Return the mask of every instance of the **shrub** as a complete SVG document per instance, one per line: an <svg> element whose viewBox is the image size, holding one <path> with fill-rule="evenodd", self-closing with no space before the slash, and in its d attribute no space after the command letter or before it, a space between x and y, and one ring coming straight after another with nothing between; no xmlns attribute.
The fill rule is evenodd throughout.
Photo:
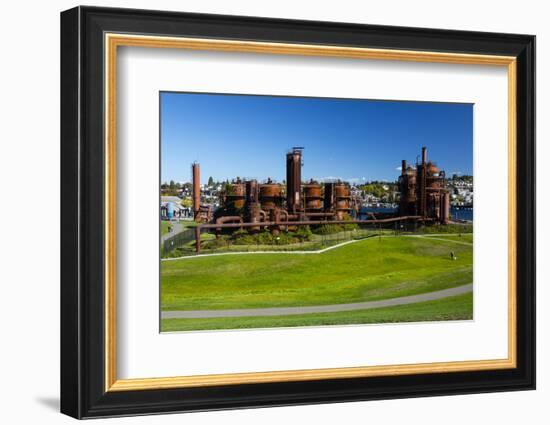
<svg viewBox="0 0 550 425"><path fill-rule="evenodd" d="M242 229L233 232L230 237L232 242L235 244L240 245L254 244L255 240L254 235L250 234L247 230Z"/></svg>
<svg viewBox="0 0 550 425"><path fill-rule="evenodd" d="M312 239L313 235L312 231L308 225L304 226L298 226L298 228L294 234L300 241L308 241Z"/></svg>
<svg viewBox="0 0 550 425"><path fill-rule="evenodd" d="M359 227L357 223L348 223L350 224L345 224L342 226L345 231L350 231L358 229Z"/></svg>
<svg viewBox="0 0 550 425"><path fill-rule="evenodd" d="M337 233L343 231L343 227L339 225L333 224L323 224L316 228L313 232L316 234L323 235L327 235Z"/></svg>
<svg viewBox="0 0 550 425"><path fill-rule="evenodd" d="M270 231L265 230L255 235L257 236L257 244L268 245L273 244L275 241L273 236Z"/></svg>
<svg viewBox="0 0 550 425"><path fill-rule="evenodd" d="M213 249L226 247L230 245L231 245L231 241L228 237L224 236L220 236L219 238L213 239L202 243L201 246L204 249Z"/></svg>
<svg viewBox="0 0 550 425"><path fill-rule="evenodd" d="M432 233L473 233L473 224L449 224L447 225L440 225L424 226L418 229L419 233L431 234Z"/></svg>

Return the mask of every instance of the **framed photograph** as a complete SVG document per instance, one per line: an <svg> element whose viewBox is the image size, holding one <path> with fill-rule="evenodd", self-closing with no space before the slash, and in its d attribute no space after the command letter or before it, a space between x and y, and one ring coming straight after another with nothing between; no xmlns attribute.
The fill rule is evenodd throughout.
<svg viewBox="0 0 550 425"><path fill-rule="evenodd" d="M62 201L61 352L61 412L80 418L535 389L535 36L119 9L79 7L61 13L61 197Z"/></svg>

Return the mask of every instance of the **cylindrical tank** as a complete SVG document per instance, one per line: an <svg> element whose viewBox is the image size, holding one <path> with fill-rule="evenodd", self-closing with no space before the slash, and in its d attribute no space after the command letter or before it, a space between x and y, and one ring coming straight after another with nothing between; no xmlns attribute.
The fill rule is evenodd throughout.
<svg viewBox="0 0 550 425"><path fill-rule="evenodd" d="M166 205L166 216L170 219L174 218L175 216L175 211L176 211L174 203L170 202L169 201Z"/></svg>
<svg viewBox="0 0 550 425"><path fill-rule="evenodd" d="M245 206L246 194L246 188L244 183L237 179L227 186L226 190L225 199L225 203L227 208L236 209L240 209Z"/></svg>
<svg viewBox="0 0 550 425"><path fill-rule="evenodd" d="M323 198L321 195L321 185L314 180L310 180L310 182L304 186L305 206L306 210L311 211L317 211L321 209L322 205L321 201Z"/></svg>
<svg viewBox="0 0 550 425"><path fill-rule="evenodd" d="M432 188L436 189L441 187L441 182L440 171L436 165L432 162L430 161L427 165L427 171L426 182L427 188Z"/></svg>
<svg viewBox="0 0 550 425"><path fill-rule="evenodd" d="M281 206L282 200L282 189L281 185L276 183L269 182L261 185L260 184L259 197L262 210L266 211L274 209Z"/></svg>
<svg viewBox="0 0 550 425"><path fill-rule="evenodd" d="M407 170L407 180L406 195L406 199L408 203L414 203L416 200L416 172L414 168L410 167Z"/></svg>
<svg viewBox="0 0 550 425"><path fill-rule="evenodd" d="M403 169L406 164L403 160L402 169L402 174L399 178L400 190L400 208L399 206L400 216L415 215L416 207L415 208L416 200L416 171L411 165Z"/></svg>
<svg viewBox="0 0 550 425"><path fill-rule="evenodd" d="M350 189L348 185L344 183L336 183L334 189L335 189L336 209L338 211L342 211L346 212L350 210Z"/></svg>

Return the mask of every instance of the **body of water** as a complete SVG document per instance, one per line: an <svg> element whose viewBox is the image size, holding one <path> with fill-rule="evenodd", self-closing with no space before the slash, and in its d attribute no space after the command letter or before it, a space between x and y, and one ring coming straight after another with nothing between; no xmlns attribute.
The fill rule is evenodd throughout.
<svg viewBox="0 0 550 425"><path fill-rule="evenodd" d="M462 220L473 221L473 208L467 209L451 208L451 216L453 220ZM386 213L384 214L393 213L397 213L398 208L386 208L364 207L360 210L362 214L373 212L371 213Z"/></svg>
<svg viewBox="0 0 550 425"><path fill-rule="evenodd" d="M453 220L462 220L473 221L473 208L463 209L455 208L451 208L451 216Z"/></svg>
<svg viewBox="0 0 550 425"><path fill-rule="evenodd" d="M374 207L362 207L360 211L362 213L360 214L375 213L383 213L388 214L393 213L397 213L398 209L396 208L390 208L378 207L380 208Z"/></svg>

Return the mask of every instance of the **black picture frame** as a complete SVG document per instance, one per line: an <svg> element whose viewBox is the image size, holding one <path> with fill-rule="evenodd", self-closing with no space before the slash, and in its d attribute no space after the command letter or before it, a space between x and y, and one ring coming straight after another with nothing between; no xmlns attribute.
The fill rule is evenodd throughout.
<svg viewBox="0 0 550 425"><path fill-rule="evenodd" d="M260 18L90 7L77 7L61 13L61 386L61 413L80 418L306 404L535 389L535 37L531 35L489 33ZM105 392L104 296L105 245L104 234L104 121L104 32L130 33L287 43L295 43L441 52L515 56L517 61L517 367L512 369L288 382L132 391Z"/></svg>

